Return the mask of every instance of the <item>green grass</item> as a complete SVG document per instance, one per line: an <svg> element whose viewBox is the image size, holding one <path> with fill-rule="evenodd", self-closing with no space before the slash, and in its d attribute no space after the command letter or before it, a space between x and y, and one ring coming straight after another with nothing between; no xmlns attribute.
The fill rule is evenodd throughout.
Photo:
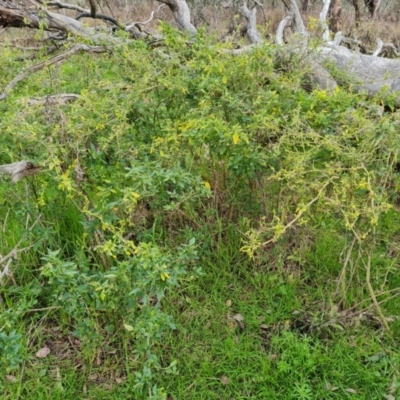
<svg viewBox="0 0 400 400"><path fill-rule="evenodd" d="M271 262L257 265L238 250L241 242L241 234L233 226L227 229L223 238L212 240L213 248L202 257L203 276L168 294L164 310L173 316L177 328L164 336L157 346L157 352L165 366L176 359L178 363L178 374L160 374L157 381L173 399L351 399L381 399L389 393L395 393L400 357L396 343L383 331L380 322L360 319L356 313L352 319L343 318L334 305L331 292L321 288L321 282L328 282L337 272L337 259L328 253L338 251L328 243L334 237L326 235L313 245L314 252L309 256L312 263L302 267L293 263L290 270L282 271ZM131 372L135 365L114 355L97 363L95 354L84 354L79 349L79 342L65 331L61 332L54 325L59 317L57 311L50 310L31 317L31 330L27 339L32 341L24 367L16 375L17 383L5 382L4 399L133 399ZM43 360L35 359L34 352L49 341L59 342L52 355ZM282 247L280 252L283 259L288 257ZM129 364L129 372L123 367ZM324 258L324 269L320 264ZM68 325L67 319L62 325Z"/></svg>
<svg viewBox="0 0 400 400"><path fill-rule="evenodd" d="M179 359L180 373L176 378L166 377L163 383L174 399L261 399L265 398L294 399L336 399L346 398L369 399L380 399L387 393L396 375L400 360L395 344L378 329L372 329L362 325L357 328L339 324L340 318L330 309L331 293L322 294L319 288L304 283L300 275L296 283L288 283L285 276L265 266L263 271L254 271L254 265L234 251L236 243L219 243L215 259L208 261L205 267L206 275L194 285L170 297L169 309L178 323L177 332L172 332L163 342L161 354L168 354L168 359ZM234 318L236 314L243 315L243 327ZM230 379L226 385L219 380L223 375ZM346 389L354 389L356 394L349 393Z"/></svg>
<svg viewBox="0 0 400 400"><path fill-rule="evenodd" d="M383 332L379 323L371 324L367 321L356 322L357 314L350 320L341 317L333 306L332 293L319 289L336 269L334 260L329 264L329 253L314 252L312 258L316 267L323 262L325 267L313 271L314 278L311 284L303 281L311 272L299 271L293 280L291 271L281 273L272 265L256 265L237 250L241 235L232 227L223 239L215 241L212 256L205 256L201 260L204 276L168 295L164 310L173 315L177 328L164 336L157 347L163 364L167 365L174 360L178 360L178 374L160 374L159 383L173 399L262 399L266 398L287 399L381 399L393 389L400 364L400 357L396 342ZM94 354L93 365L88 369L76 340L50 328L56 316L51 311L40 319L32 317L32 331L28 339L34 342L23 368L17 375L18 383L6 383L4 399L30 398L37 399L119 399L132 398L132 376L126 374L123 361L117 357L96 363ZM58 342L58 348L47 360L35 359L32 353L48 341ZM319 245L327 250L327 237L322 237ZM243 317L242 325L237 321L239 313Z"/></svg>

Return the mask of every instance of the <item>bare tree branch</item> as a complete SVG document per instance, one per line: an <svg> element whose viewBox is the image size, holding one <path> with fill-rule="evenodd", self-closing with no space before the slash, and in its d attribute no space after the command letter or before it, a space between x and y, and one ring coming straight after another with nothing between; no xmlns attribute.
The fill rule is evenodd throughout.
<svg viewBox="0 0 400 400"><path fill-rule="evenodd" d="M77 100L82 97L83 96L81 96L77 94L66 93L64 94L50 95L38 98L31 97L33 98L28 99L27 104L31 106L36 106L46 104L56 104L63 105Z"/></svg>
<svg viewBox="0 0 400 400"><path fill-rule="evenodd" d="M376 57L380 55L379 54L382 52L383 46L383 42L379 37L376 41L377 45L377 49L375 51L372 56Z"/></svg>
<svg viewBox="0 0 400 400"><path fill-rule="evenodd" d="M197 32L197 30L191 22L190 19L190 10L185 0L158 0L158 1L167 5L170 9L174 17L174 18L180 29L186 31L194 36Z"/></svg>
<svg viewBox="0 0 400 400"><path fill-rule="evenodd" d="M329 26L327 22L327 16L329 9L331 1L332 0L323 0L323 4L324 4L323 8L320 14L320 23L324 30L323 37L323 41L327 43L330 39L330 35Z"/></svg>
<svg viewBox="0 0 400 400"><path fill-rule="evenodd" d="M294 16L293 13L291 13L282 20L279 24L277 29L275 42L279 45L283 45L284 44L283 37L284 31L288 24L293 21Z"/></svg>
<svg viewBox="0 0 400 400"><path fill-rule="evenodd" d="M399 53L397 48L391 43L383 43L383 42L379 37L376 41L377 45L377 49L375 51L372 56L374 57L378 57L383 51L385 49L390 49L396 56L400 56L400 53Z"/></svg>
<svg viewBox="0 0 400 400"><path fill-rule="evenodd" d="M9 27L15 27L19 28L24 27L29 27L38 29L42 28L46 30L55 30L87 37L93 33L76 20L60 14L56 14L46 10L33 10L20 7L8 2L0 0L0 26Z"/></svg>
<svg viewBox="0 0 400 400"><path fill-rule="evenodd" d="M249 40L251 44L254 44L261 43L263 40L260 34L257 29L256 22L257 24L256 12L257 14L257 8L256 6L249 10L248 6L248 2L247 0L243 0L243 4L240 9L241 14L244 16L247 22L247 31L246 33Z"/></svg>
<svg viewBox="0 0 400 400"><path fill-rule="evenodd" d="M0 100L7 98L12 89L21 81L30 75L48 66L61 63L67 60L71 56L81 51L96 53L103 53L109 51L106 47L98 46L91 46L84 44L77 44L67 51L41 63L31 66L25 71L16 76L6 87L3 92L0 96Z"/></svg>
<svg viewBox="0 0 400 400"><path fill-rule="evenodd" d="M289 0L290 4L292 13L293 11L296 27L296 31L299 35L305 39L305 45L307 42L308 36L309 36L307 31L304 25L296 0Z"/></svg>
<svg viewBox="0 0 400 400"><path fill-rule="evenodd" d="M149 19L143 22L130 22L126 27L127 31L128 30L133 26L140 25L145 25L152 21L154 17L154 15L162 9L165 5L166 4L162 4L155 10L153 10L151 14Z"/></svg>
<svg viewBox="0 0 400 400"><path fill-rule="evenodd" d="M59 1L49 1L51 2L47 2L46 5L52 7L56 7L60 9L68 9L77 11L82 13L87 11L89 11L75 4L63 3ZM42 4L44 4L42 0L36 0L38 1Z"/></svg>
<svg viewBox="0 0 400 400"><path fill-rule="evenodd" d="M84 18L92 18L99 19L103 20L108 21L114 24L114 25L122 27L122 26L115 18L102 14L96 13L94 18L92 15L92 12L90 11L85 11L78 15L75 19L78 20Z"/></svg>

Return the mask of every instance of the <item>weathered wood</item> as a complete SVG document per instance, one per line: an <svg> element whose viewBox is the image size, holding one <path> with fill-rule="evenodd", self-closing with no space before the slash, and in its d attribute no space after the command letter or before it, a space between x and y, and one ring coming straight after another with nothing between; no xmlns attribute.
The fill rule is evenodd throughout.
<svg viewBox="0 0 400 400"><path fill-rule="evenodd" d="M241 8L240 6L240 11L247 21L246 34L251 44L261 43L263 40L259 32L258 31L256 23L257 23L257 18L256 14L258 9L256 8L257 4L251 9L248 8L248 1L244 0Z"/></svg>
<svg viewBox="0 0 400 400"><path fill-rule="evenodd" d="M330 38L330 32L326 19L326 11L329 7L330 0L324 0L324 19L320 18L324 28L324 44L311 52L307 45L308 34L301 17L296 0L283 0L291 14L280 25L277 35L277 43L283 44L282 36L285 26L290 20L294 19L294 28L301 38L297 40L297 46L286 47L288 53L295 51L304 55L303 59L308 61L311 68L310 75L311 82L327 89L335 87L336 83L329 72L323 67L323 63L328 61L338 69L344 71L354 83L353 88L374 95L385 87L389 93L399 94L396 104L400 107L400 59L386 59L377 56L379 52L372 56L355 53L344 47L340 46L340 35L336 35L336 39L332 42ZM45 9L29 9L7 2L0 0L0 27L29 27L67 33L78 36L83 36L94 40L101 37L93 29L87 28L78 21L60 14L53 13ZM180 29L192 34L198 32L190 20L190 10L185 0L157 0L170 8ZM5 98L15 85L20 81L41 68L64 60L65 56L84 49L75 47L68 52L40 64L31 67L16 77L6 88L0 96L0 100ZM241 11L248 23L247 36L254 45L264 42L256 27L256 6L250 9L247 0L241 0L243 5ZM356 18L360 18L361 0L352 0L356 13ZM101 41L107 40L111 47L116 43L116 38L102 34ZM90 51L106 51L109 49L94 46ZM135 27L138 31L135 37L140 38L147 36ZM338 8L342 0L333 0ZM241 53L248 50L239 49L234 52ZM54 5L65 5L65 3L53 2ZM379 5L378 0L374 7L375 11ZM337 23L333 31L341 26Z"/></svg>
<svg viewBox="0 0 400 400"><path fill-rule="evenodd" d="M89 37L93 33L79 22L66 16L48 11L44 9L39 10L23 8L14 4L0 0L0 26L5 27L12 27L21 28L26 27L49 30L55 30L80 36Z"/></svg>
<svg viewBox="0 0 400 400"><path fill-rule="evenodd" d="M21 161L15 162L10 164L0 165L0 173L6 173L10 175L12 179L12 182L16 183L21 179L27 176L33 175L39 173L42 169L41 167L35 166L32 162L28 161Z"/></svg>
<svg viewBox="0 0 400 400"><path fill-rule="evenodd" d="M31 106L48 105L64 105L71 102L75 101L83 97L77 94L68 93L64 93L62 94L53 95L49 95L42 97L38 98L32 97L28 99L27 104Z"/></svg>
<svg viewBox="0 0 400 400"><path fill-rule="evenodd" d="M397 106L400 106L400 59L390 59L374 56L355 53L346 48L341 46L328 45L321 49L320 54L323 59L332 63L341 71L345 71L349 78L354 81L354 88L359 91L365 92L372 96L379 92L384 88L387 88L388 92L399 96L395 102Z"/></svg>
<svg viewBox="0 0 400 400"><path fill-rule="evenodd" d="M185 0L158 0L158 1L167 5L170 9L179 28L184 31L188 32L193 35L197 33L197 30L191 22L190 17L190 10Z"/></svg>

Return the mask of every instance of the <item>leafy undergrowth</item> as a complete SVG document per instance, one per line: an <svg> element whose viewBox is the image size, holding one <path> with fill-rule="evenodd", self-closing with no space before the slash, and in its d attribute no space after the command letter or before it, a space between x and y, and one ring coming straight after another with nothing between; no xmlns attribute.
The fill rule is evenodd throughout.
<svg viewBox="0 0 400 400"><path fill-rule="evenodd" d="M250 53L233 57L200 33L191 46L176 32L163 25L166 45L155 50L140 41L117 47L108 55L79 54L59 66L40 72L20 83L0 105L0 165L26 159L42 166L42 172L13 184L2 174L0 184L0 273L10 270L0 281L0 394L4 399L191 399L314 399L321 398L394 399L398 394L400 320L398 259L400 218L397 208L399 142L398 137L399 116L385 92L373 100L351 92L354 81L335 91L307 90L307 65L292 56L285 57L271 45L259 46ZM0 70L0 82L3 88L21 68L39 61L17 61L18 51L3 46L0 54L7 67ZM74 103L31 105L28 98L72 92L82 96Z"/></svg>

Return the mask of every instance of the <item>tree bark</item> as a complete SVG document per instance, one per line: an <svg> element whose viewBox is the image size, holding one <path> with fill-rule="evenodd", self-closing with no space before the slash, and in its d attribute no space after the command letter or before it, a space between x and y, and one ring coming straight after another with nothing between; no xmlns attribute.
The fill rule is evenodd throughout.
<svg viewBox="0 0 400 400"><path fill-rule="evenodd" d="M361 20L361 7L360 0L352 0L355 12L355 23L356 27L358 27Z"/></svg>
<svg viewBox="0 0 400 400"><path fill-rule="evenodd" d="M342 0L332 0L331 3L329 11L329 27L331 31L335 33L341 31L342 29Z"/></svg>
<svg viewBox="0 0 400 400"><path fill-rule="evenodd" d="M310 4L310 0L303 0L302 3L302 10L304 13L308 12Z"/></svg>

